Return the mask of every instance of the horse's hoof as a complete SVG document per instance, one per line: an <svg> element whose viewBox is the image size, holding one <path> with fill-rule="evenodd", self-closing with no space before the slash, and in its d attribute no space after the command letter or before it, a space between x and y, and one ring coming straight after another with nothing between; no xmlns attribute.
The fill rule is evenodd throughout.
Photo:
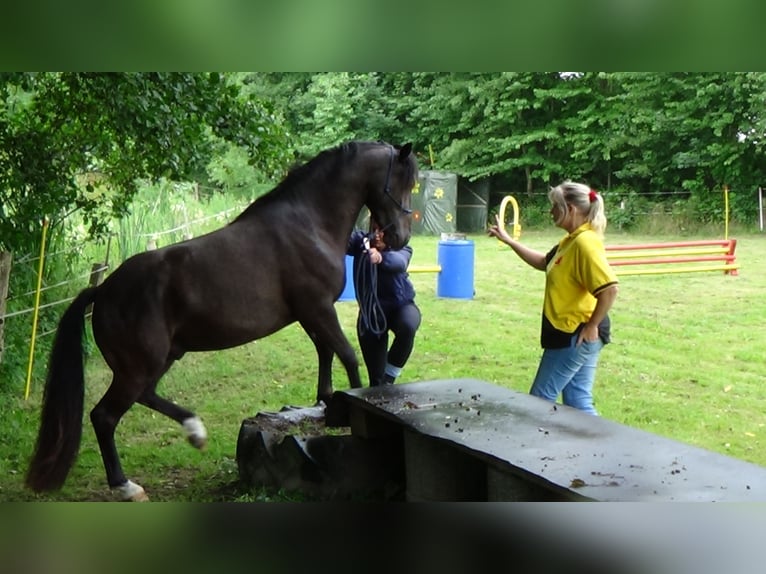
<svg viewBox="0 0 766 574"><path fill-rule="evenodd" d="M128 501L132 502L149 502L150 500L147 494L143 491L142 492L135 495Z"/></svg>
<svg viewBox="0 0 766 574"><path fill-rule="evenodd" d="M197 417L192 417L183 421L183 426L186 431L189 442L196 448L200 450L204 450L207 444L207 432L201 420Z"/></svg>
<svg viewBox="0 0 766 574"><path fill-rule="evenodd" d="M149 502L149 497L141 486L129 480L122 485L115 487L114 490L118 491L122 501L129 502Z"/></svg>
<svg viewBox="0 0 766 574"><path fill-rule="evenodd" d="M202 437L197 435L189 435L188 438L189 443L193 446L201 451L206 450L207 442L208 442L206 437Z"/></svg>

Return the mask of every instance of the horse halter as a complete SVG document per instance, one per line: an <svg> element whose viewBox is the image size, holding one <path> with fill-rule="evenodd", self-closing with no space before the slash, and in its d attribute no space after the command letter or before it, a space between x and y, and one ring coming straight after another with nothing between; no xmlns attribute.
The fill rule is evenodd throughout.
<svg viewBox="0 0 766 574"><path fill-rule="evenodd" d="M390 190L390 181L393 165L393 161L395 153L395 148L389 145L389 162L384 189L385 194L403 213L408 215L412 213L412 210L404 207L401 202L397 200L391 195Z"/></svg>

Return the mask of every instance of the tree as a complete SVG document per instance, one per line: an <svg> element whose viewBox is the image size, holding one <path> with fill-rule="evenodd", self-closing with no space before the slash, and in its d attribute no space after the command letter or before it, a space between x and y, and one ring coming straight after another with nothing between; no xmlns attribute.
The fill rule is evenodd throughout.
<svg viewBox="0 0 766 574"><path fill-rule="evenodd" d="M685 190L691 193L702 193L728 185L742 189L758 187L764 165L763 138L763 99L766 92L766 76L761 73L622 73L611 76L620 84L620 97L614 104L620 121L619 130L623 135L615 175L620 179L639 189L666 191Z"/></svg>
<svg viewBox="0 0 766 574"><path fill-rule="evenodd" d="M560 149L565 116L562 112L564 81L558 73L494 73L421 74L416 77L415 90L417 96L412 115L427 134L430 143L440 150L438 154L443 168L455 171L471 179L515 172L522 172L526 192L531 193L536 181L548 182L564 170L561 155L554 152Z"/></svg>
<svg viewBox="0 0 766 574"><path fill-rule="evenodd" d="M253 166L270 176L281 174L290 159L284 129L267 104L242 92L239 84L226 81L226 76L216 73L0 73L0 249L30 251L39 221L47 215L55 225L74 209L80 210L94 236L103 231L110 216L125 214L140 178L156 179L160 177L179 180L203 169L220 142L231 142L247 150Z"/></svg>
<svg viewBox="0 0 766 574"><path fill-rule="evenodd" d="M675 198L698 198L720 207L720 197L712 195L724 186L745 192L763 185L762 176L766 163L764 98L766 94L765 73L719 73L521 72L487 73L388 73L252 74L260 96L273 96L274 108L282 111L299 148L304 153L354 137L413 142L421 157L421 165L446 170L471 179L489 177L531 194L567 178L580 179L600 189L618 188L641 195L673 192Z"/></svg>

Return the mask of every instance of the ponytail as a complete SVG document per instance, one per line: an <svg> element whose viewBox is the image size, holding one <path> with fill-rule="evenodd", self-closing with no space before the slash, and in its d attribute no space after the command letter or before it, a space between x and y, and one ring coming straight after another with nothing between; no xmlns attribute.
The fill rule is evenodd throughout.
<svg viewBox="0 0 766 574"><path fill-rule="evenodd" d="M607 226L603 197L595 190L584 184L570 181L565 181L556 187L551 189L549 193L549 198L552 204L557 205L565 211L566 205L572 205L581 213L585 216L586 221L590 223L593 229L602 236Z"/></svg>

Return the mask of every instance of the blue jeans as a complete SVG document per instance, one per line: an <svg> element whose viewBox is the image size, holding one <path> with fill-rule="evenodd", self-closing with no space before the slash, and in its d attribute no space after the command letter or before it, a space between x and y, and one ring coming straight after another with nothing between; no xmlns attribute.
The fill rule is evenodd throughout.
<svg viewBox="0 0 766 574"><path fill-rule="evenodd" d="M564 404L594 415L598 415L593 403L593 396L592 392L599 355L604 344L600 339L593 342L582 342L579 346L575 346L577 333L571 339L569 347L558 349L544 349L533 384L530 390L530 394L555 402L560 393Z"/></svg>

